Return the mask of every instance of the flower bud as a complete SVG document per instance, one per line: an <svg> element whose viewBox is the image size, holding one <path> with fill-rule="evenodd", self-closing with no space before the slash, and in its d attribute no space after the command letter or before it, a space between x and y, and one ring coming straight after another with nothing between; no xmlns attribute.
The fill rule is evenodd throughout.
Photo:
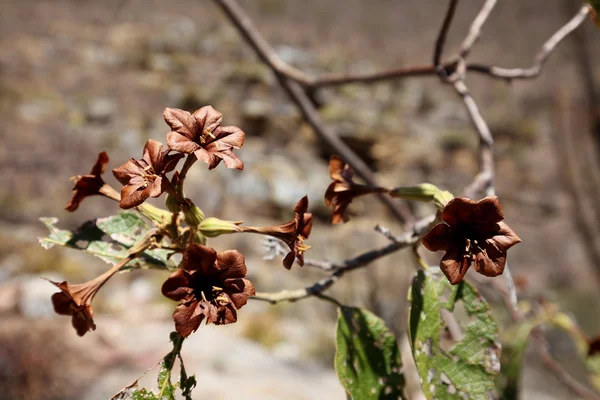
<svg viewBox="0 0 600 400"><path fill-rule="evenodd" d="M176 196L172 194L168 194L165 201L165 204L168 210L172 213L176 214L180 212L181 208L178 201L177 196Z"/></svg>
<svg viewBox="0 0 600 400"><path fill-rule="evenodd" d="M238 222L221 220L217 218L211 217L203 220L202 223L198 226L199 230L203 234L208 237L215 237L224 234L228 234L242 231L239 226L243 222L239 221Z"/></svg>
<svg viewBox="0 0 600 400"><path fill-rule="evenodd" d="M454 197L449 191L443 191L433 184L425 183L416 186L402 187L395 188L388 193L393 197L409 200L428 202L433 202L438 209L442 210L445 206Z"/></svg>
<svg viewBox="0 0 600 400"><path fill-rule="evenodd" d="M149 204L145 203L138 206L137 208L140 213L154 222L155 222L160 224L171 219L171 212L163 209L158 208Z"/></svg>
<svg viewBox="0 0 600 400"><path fill-rule="evenodd" d="M201 209L196 206L192 204L191 205L184 213L185 218L185 222L191 227L195 227L201 224L204 219L204 214Z"/></svg>

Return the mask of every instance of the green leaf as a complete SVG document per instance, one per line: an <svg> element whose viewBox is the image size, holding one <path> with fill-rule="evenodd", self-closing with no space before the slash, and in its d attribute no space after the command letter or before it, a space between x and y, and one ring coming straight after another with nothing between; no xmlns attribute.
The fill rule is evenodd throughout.
<svg viewBox="0 0 600 400"><path fill-rule="evenodd" d="M338 310L338 319L336 341L335 367L339 379L349 394L356 400L371 399L395 399L404 398L403 392L405 381L401 371L402 365L399 349L394 335L390 332L381 319L371 312L357 308L341 306Z"/></svg>
<svg viewBox="0 0 600 400"><path fill-rule="evenodd" d="M175 391L176 387L172 384L170 380L171 374L171 370L173 365L168 363L169 360L167 360L172 353L169 353L163 360L160 364L160 369L158 375L157 381L160 392L158 398L161 400L175 400Z"/></svg>
<svg viewBox="0 0 600 400"><path fill-rule="evenodd" d="M57 227L58 218L39 218L44 223L50 232L49 237L39 238L42 248L49 249L56 245L63 246L87 252L110 264L115 264L127 257L129 249L144 236L146 232L150 229L146 223L138 214L131 212L122 212L117 215L88 221L73 231L63 230ZM142 255L128 264L129 268L147 268L170 269L176 268L168 259L169 251L161 249L146 250Z"/></svg>
<svg viewBox="0 0 600 400"><path fill-rule="evenodd" d="M464 281L455 286L451 285L442 274L420 271L414 279L409 296L411 304L409 327L412 351L421 380L425 396L429 399L489 399L494 389L495 378L500 369L500 347L497 342L498 328L486 302L470 284ZM464 315L459 315L462 309ZM462 323L456 321L465 319Z"/></svg>

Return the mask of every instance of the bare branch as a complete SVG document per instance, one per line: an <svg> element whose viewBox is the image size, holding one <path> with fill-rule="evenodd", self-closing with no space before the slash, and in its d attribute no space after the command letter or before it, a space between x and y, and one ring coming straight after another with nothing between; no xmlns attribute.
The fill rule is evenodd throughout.
<svg viewBox="0 0 600 400"><path fill-rule="evenodd" d="M466 85L462 80L459 80L454 83L454 87L458 94L462 97L468 112L470 119L479 135L480 143L490 147L493 143L493 138L488 126L483 117L478 107L470 93Z"/></svg>
<svg viewBox="0 0 600 400"><path fill-rule="evenodd" d="M412 230L402 235L395 237L392 243L384 247L366 252L356 257L337 263L327 262L327 267L323 268L333 271L329 276L305 288L293 290L287 290L271 293L258 293L252 298L258 300L266 301L272 304L287 301L292 302L320 294L328 289L340 278L345 274L349 272L369 265L373 262L383 257L415 244L435 220L435 214L416 221ZM308 260L304 260L306 265Z"/></svg>
<svg viewBox="0 0 600 400"><path fill-rule="evenodd" d="M529 79L537 77L540 73L544 64L555 49L565 38L580 26L582 25L590 11L591 7L585 4L572 19L555 33L552 36L542 47L534 59L534 64L528 68L505 68L494 66L488 66L477 64L472 64L468 65L467 70L488 74L493 77L509 80L518 79Z"/></svg>
<svg viewBox="0 0 600 400"><path fill-rule="evenodd" d="M484 5L472 23L469 30L468 34L462 43L460 49L459 54L459 58L465 59L467 57L476 41L480 38L481 32L483 26L487 20L498 0L486 0Z"/></svg>
<svg viewBox="0 0 600 400"><path fill-rule="evenodd" d="M240 6L235 1L227 0L218 0L216 1L245 38L249 44L264 63L268 65L276 73L284 75L301 83L308 85L312 83L312 78L309 77L300 70L288 64L279 58L276 52L256 29L248 16Z"/></svg>
<svg viewBox="0 0 600 400"><path fill-rule="evenodd" d="M358 83L361 84L366 84L375 83L383 81L414 77L420 77L435 76L435 68L431 65L418 65L414 66L411 66L371 73L352 74L344 75L326 75L322 77L316 78L310 86L311 88L316 89L327 87Z"/></svg>
<svg viewBox="0 0 600 400"><path fill-rule="evenodd" d="M443 50L448 32L453 19L456 8L458 4L458 0L450 0L448 8L441 28L436 41L433 59L433 64L436 72L440 73L441 61Z"/></svg>
<svg viewBox="0 0 600 400"><path fill-rule="evenodd" d="M371 185L378 186L373 172L335 133L325 125L313 104L303 88L295 81L288 78L286 73L282 72L274 57L275 52L252 23L241 7L233 0L214 0L220 6L243 37L257 53L262 60L273 70L281 85L301 112L304 118L311 126L318 136L348 163L355 169L356 173ZM383 202L396 218L402 222L410 222L414 219L406 204L395 200L384 194L377 194L378 199Z"/></svg>

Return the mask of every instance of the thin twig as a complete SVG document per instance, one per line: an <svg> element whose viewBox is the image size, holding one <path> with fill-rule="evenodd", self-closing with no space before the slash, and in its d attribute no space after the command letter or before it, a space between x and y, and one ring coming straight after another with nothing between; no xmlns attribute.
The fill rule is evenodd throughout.
<svg viewBox="0 0 600 400"><path fill-rule="evenodd" d="M266 301L272 304L288 301L293 302L313 296L319 295L331 287L340 278L347 273L354 270L365 267L377 260L383 257L410 246L417 242L422 234L426 231L435 219L435 214L416 221L412 230L402 235L395 237L392 243L384 247L363 253L353 258L337 263L327 262L327 268L333 272L328 276L307 287L294 290L287 290L271 293L258 293L252 298L258 300ZM304 260L306 264L308 260Z"/></svg>
<svg viewBox="0 0 600 400"><path fill-rule="evenodd" d="M441 62L443 50L445 43L448 31L452 22L454 15L458 2L458 0L450 0L446 14L441 28L436 41L433 58L433 64L435 71L439 74L442 67Z"/></svg>
<svg viewBox="0 0 600 400"><path fill-rule="evenodd" d="M374 83L383 81L414 77L435 76L435 69L433 65L416 65L405 67L370 73L349 74L345 75L339 74L325 75L319 78L315 78L310 86L311 89L317 89L325 87L329 87L355 83L364 84Z"/></svg>
<svg viewBox="0 0 600 400"><path fill-rule="evenodd" d="M299 78L289 79L290 71L284 72L275 51L267 42L251 21L243 9L233 0L215 0L250 46L254 49L260 58L264 62L272 69L281 85L301 112L304 118L311 126L318 136L350 165L354 168L358 175L362 177L369 185L378 186L373 172L350 147L345 144L332 130L325 125L306 92L298 82ZM396 201L383 194L378 194L378 198L384 203L397 219L403 222L410 222L414 219L408 207L404 203Z"/></svg>
<svg viewBox="0 0 600 400"><path fill-rule="evenodd" d="M489 66L477 64L471 64L467 66L468 70L484 73L496 78L500 78L508 80L519 79L529 79L537 77L540 73L544 64L555 49L565 38L580 26L582 25L590 11L590 5L583 5L575 16L555 33L551 37L548 41L546 41L536 56L532 66L528 68L505 68L494 66Z"/></svg>
<svg viewBox="0 0 600 400"><path fill-rule="evenodd" d="M487 20L498 0L487 0L484 4L482 8L479 13L473 21L471 25L468 33L460 47L459 54L459 58L465 59L470 52L473 46L480 37L483 26Z"/></svg>

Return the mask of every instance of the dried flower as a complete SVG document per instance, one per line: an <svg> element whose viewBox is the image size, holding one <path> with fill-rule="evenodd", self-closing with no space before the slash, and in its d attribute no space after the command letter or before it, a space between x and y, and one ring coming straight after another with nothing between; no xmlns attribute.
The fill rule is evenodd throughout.
<svg viewBox="0 0 600 400"><path fill-rule="evenodd" d="M294 219L285 224L268 227L251 227L239 226L240 232L249 232L262 234L272 236L285 242L289 247L291 251L284 257L283 264L288 271L292 267L295 257L298 261L299 265L304 266L304 252L311 247L304 244L304 240L308 238L310 234L312 226L312 213L307 213L308 205L308 199L305 195L294 207L294 211L295 215Z"/></svg>
<svg viewBox="0 0 600 400"><path fill-rule="evenodd" d="M182 154L168 154L170 150L162 151L162 144L154 140L148 140L144 148L142 159L138 160L131 158L128 162L117 168L113 169L113 173L117 180L122 183L120 207L126 209L132 208L141 204L149 197L158 197L171 186L166 174L171 171L176 167L177 163L183 156Z"/></svg>
<svg viewBox="0 0 600 400"><path fill-rule="evenodd" d="M255 291L251 282L245 278L247 271L243 254L235 250L229 250L218 254L214 249L198 244L191 244L184 253L181 268L172 274L164 283L162 287L163 295L175 301L180 301L173 314L176 330L181 337L187 337L197 329L204 319L206 324L213 323L217 325L233 323L237 321L237 310L246 304L248 297L254 295Z"/></svg>
<svg viewBox="0 0 600 400"><path fill-rule="evenodd" d="M440 263L440 268L452 284L458 284L462 279L473 261L475 264L475 270L481 274L490 277L498 276L504 271L508 249L521 241L512 229L502 221L504 217L500 204L496 196L490 196L477 202L467 198L454 198L446 205L441 214L442 223L436 225L421 239L424 246L431 251L447 251Z"/></svg>
<svg viewBox="0 0 600 400"><path fill-rule="evenodd" d="M353 181L354 172L352 167L344 162L342 159L335 155L330 157L330 162L329 166L330 176L333 180L327 189L325 195L325 202L327 206L333 208L331 221L333 225L348 221L347 207L355 197L375 193L384 193L389 192L389 189L368 185L359 184Z"/></svg>
<svg viewBox="0 0 600 400"><path fill-rule="evenodd" d="M91 305L92 300L100 289L129 259L126 259L101 275L90 281L80 284L69 285L66 281L60 282L49 281L62 291L52 295L51 299L56 313L60 315L68 315L72 316L72 325L80 337L89 331L97 329L93 319L93 311Z"/></svg>
<svg viewBox="0 0 600 400"><path fill-rule="evenodd" d="M588 340L588 354L587 352L588 357L593 356L597 354L600 354L600 336L599 336L594 339Z"/></svg>
<svg viewBox="0 0 600 400"><path fill-rule="evenodd" d="M243 169L243 162L233 153L233 149L240 149L244 143L245 134L240 128L233 126L220 126L223 115L211 106L205 106L191 114L185 110L166 108L163 114L165 121L173 130L167 134L167 144L173 150L188 154L192 153L200 160L208 164L210 169L215 168L222 160L227 168Z"/></svg>
<svg viewBox="0 0 600 400"><path fill-rule="evenodd" d="M100 152L96 162L88 175L79 175L75 177L75 184L73 190L73 195L71 199L65 207L66 210L72 212L76 210L85 197L94 195L103 194L113 198L115 197L116 193L113 194L111 189L106 185L101 176L105 170L105 165L109 162L109 158L106 152Z"/></svg>

